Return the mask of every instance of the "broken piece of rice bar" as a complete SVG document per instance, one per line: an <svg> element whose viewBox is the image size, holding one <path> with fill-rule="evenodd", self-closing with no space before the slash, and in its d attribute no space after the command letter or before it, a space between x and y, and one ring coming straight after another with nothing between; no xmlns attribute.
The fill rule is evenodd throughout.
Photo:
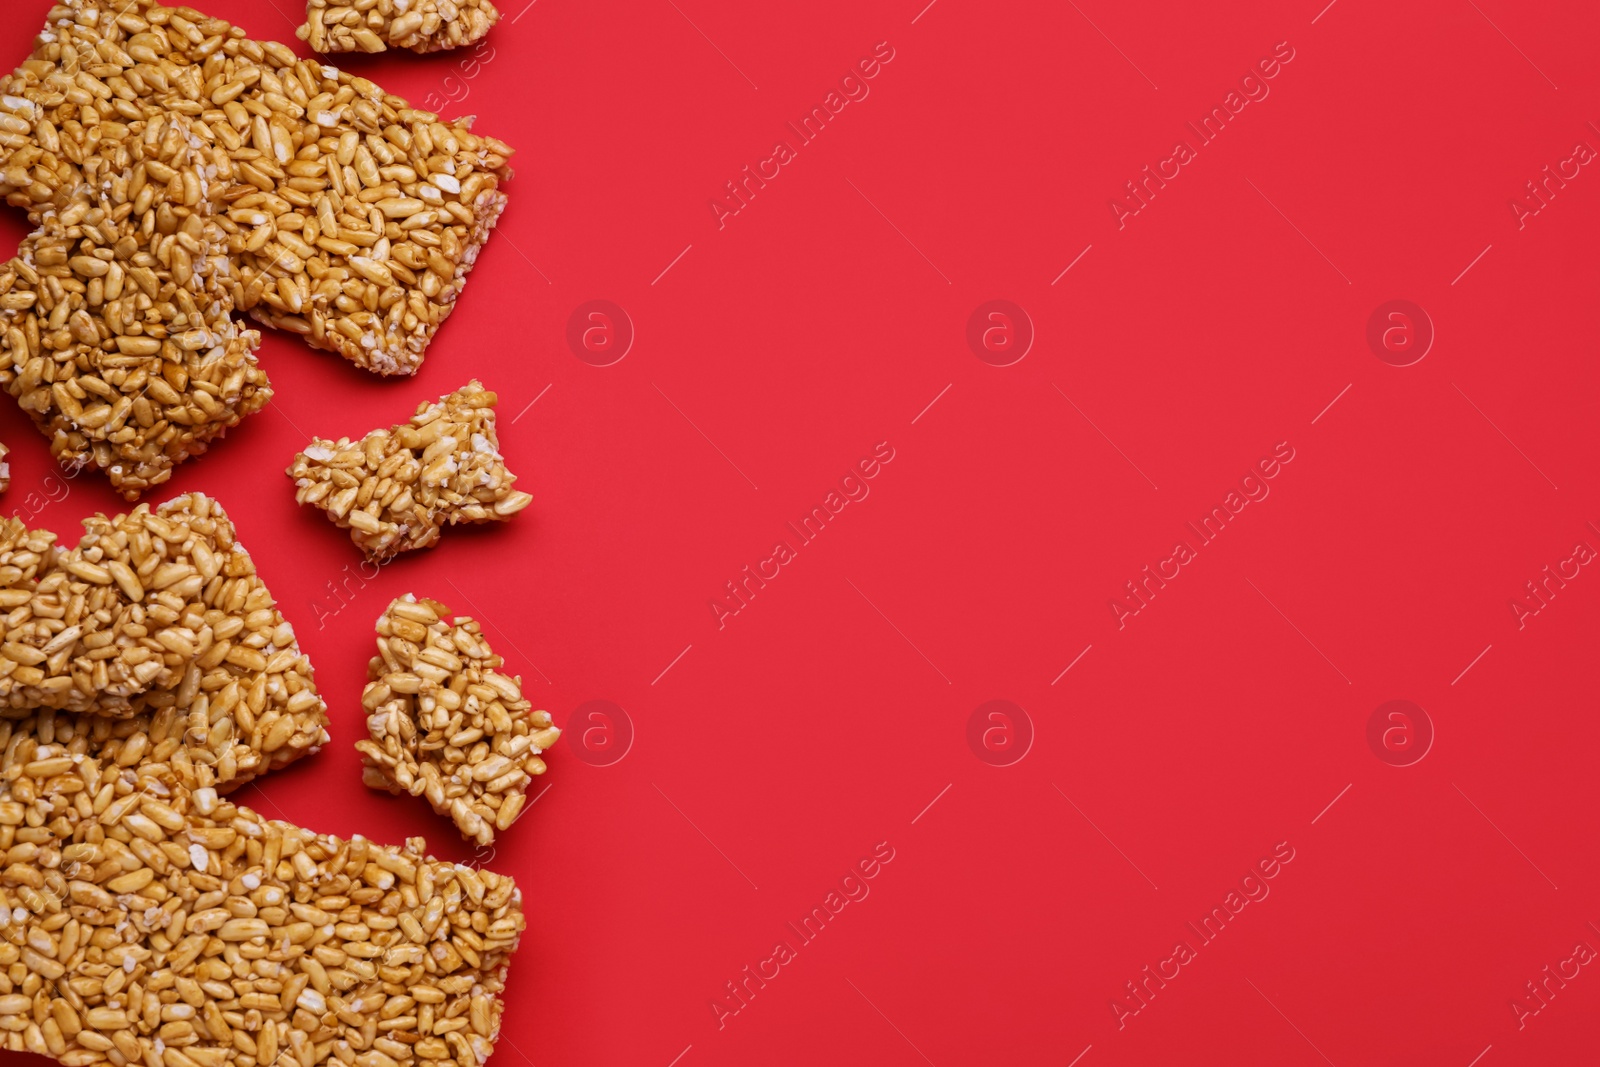
<svg viewBox="0 0 1600 1067"><path fill-rule="evenodd" d="M22 242L18 257L0 268L0 386L17 399L45 438L56 461L70 473L90 466L106 474L114 490L129 501L170 479L177 464L206 451L216 439L269 402L273 391L255 356L260 332L243 328L227 313L232 303L207 279L191 272L182 236L155 236L146 243L97 207L75 223L76 212L49 218ZM226 268L226 258L213 252L208 263ZM113 286L124 287L115 299L102 295ZM110 286L89 288L106 276L114 277Z"/></svg>
<svg viewBox="0 0 1600 1067"><path fill-rule="evenodd" d="M234 167L220 219L242 286L240 307L265 324L288 330L379 375L415 373L434 334L451 312L469 271L507 202L499 184L509 177L510 146L470 133L470 118L445 123L366 80L296 55L281 43L254 41L226 21L145 0L108 4L71 0L52 7L31 58L0 83L0 193L27 207L47 199L106 126L148 117L152 109L176 111L203 123Z"/></svg>
<svg viewBox="0 0 1600 1067"><path fill-rule="evenodd" d="M10 451L4 444L0 444L0 493L3 493L9 489L11 480L11 471L9 462L6 458Z"/></svg>
<svg viewBox="0 0 1600 1067"><path fill-rule="evenodd" d="M501 17L491 0L314 0L307 0L307 21L295 33L318 53L364 52L375 53L394 47L425 53L460 47L478 42Z"/></svg>
<svg viewBox="0 0 1600 1067"><path fill-rule="evenodd" d="M214 666L197 664L192 686L188 668L178 689L152 690L136 701L140 710L129 719L23 707L0 710L0 750L22 737L68 745L74 753L140 769L174 791L213 787L224 792L315 751L328 741L326 707L316 691L309 660L299 652L288 627L252 567L248 553L233 539L229 526L220 573L237 576L230 580L226 604L236 604L248 621L254 612L259 630L232 643L263 652L264 660L257 660L231 647ZM21 531L15 519L5 526L0 557L0 576L12 578L12 568L36 570L42 561L56 558L55 535L46 531ZM220 505L197 495L163 504L161 518L205 510L225 524ZM225 618L212 632L225 634L238 623ZM0 589L0 607L9 594ZM287 634L288 645L276 643ZM270 629L270 641L260 634Z"/></svg>
<svg viewBox="0 0 1600 1067"><path fill-rule="evenodd" d="M98 141L78 172L79 182L36 210L40 227L23 240L17 256L0 268L0 386L15 397L45 435L58 462L72 472L89 465L107 472L114 488L129 500L170 478L173 468L266 404L273 393L254 355L260 333L240 328L231 316L239 286L227 256L227 236L211 217L210 195L219 171L211 153L181 115L136 121L120 139Z"/></svg>
<svg viewBox="0 0 1600 1067"><path fill-rule="evenodd" d="M0 709L0 751L29 737L36 743L55 743L66 747L71 753L134 769L174 793L210 788L222 794L316 751L329 740L322 717L294 714L295 731L286 739L272 728L283 719L267 716L258 728L249 710L252 678L266 676L234 670L223 686L184 709L172 704L125 719L41 709Z"/></svg>
<svg viewBox="0 0 1600 1067"><path fill-rule="evenodd" d="M349 529L352 541L371 559L382 561L400 552L429 547L438 541L445 524L505 521L529 505L532 495L512 488L517 478L506 469L496 432L495 395L476 380L432 403L422 402L409 422L371 432L361 439L315 439L294 458L287 472L296 483L296 502L320 507L336 525Z"/></svg>
<svg viewBox="0 0 1600 1067"><path fill-rule="evenodd" d="M521 678L499 672L504 660L490 650L476 621L464 616L445 623L450 611L445 605L408 594L394 601L377 623L378 655L370 661L363 701L371 740L357 741L367 787L425 797L437 813L450 817L465 838L485 847L493 843L496 831L507 830L525 808L527 786L547 769L540 755L561 736L547 711L534 711L522 695Z"/></svg>
<svg viewBox="0 0 1600 1067"><path fill-rule="evenodd" d="M53 533L28 529L15 517L0 525L0 638L0 705L25 711L44 708L122 718L172 709L184 718L186 758L231 779L286 763L326 742L326 712L307 659L219 504L198 492L112 518L97 516L85 521L85 534L76 547L61 550ZM169 723L162 737L175 734Z"/></svg>
<svg viewBox="0 0 1600 1067"><path fill-rule="evenodd" d="M510 877L429 858L420 837L396 847L314 833L220 799L212 789L172 794L137 768L117 767L26 737L8 749L0 786L0 846L11 859L0 875L1 1029L7 1049L48 1055L66 1066L207 1067L285 1064L297 1067L482 1067L500 1035L506 972L525 926L520 893Z"/></svg>

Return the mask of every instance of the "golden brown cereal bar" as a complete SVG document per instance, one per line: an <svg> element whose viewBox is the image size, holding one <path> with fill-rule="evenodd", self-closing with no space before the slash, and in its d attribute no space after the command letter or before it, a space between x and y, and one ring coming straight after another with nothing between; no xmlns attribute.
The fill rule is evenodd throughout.
<svg viewBox="0 0 1600 1067"><path fill-rule="evenodd" d="M224 192L223 224L242 287L240 307L265 324L289 330L378 374L414 374L431 339L450 311L479 252L504 207L509 146L471 133L469 118L447 124L366 80L296 55L282 43L251 40L237 27L187 8L169 8L149 0L110 3L70 0L52 8L31 57L0 83L0 192L26 206L49 200L78 159L111 128L163 111L177 112L204 123L233 166L233 180Z"/></svg>
<svg viewBox="0 0 1600 1067"><path fill-rule="evenodd" d="M307 0L307 23L297 30L297 36L318 53L362 52L373 53L396 47L424 53L460 47L480 41L501 16L490 0L312 0Z"/></svg>
<svg viewBox="0 0 1600 1067"><path fill-rule="evenodd" d="M176 464L200 452L244 417L263 408L273 394L254 354L260 334L240 328L231 316L239 284L227 256L227 236L210 215L228 160L219 168L189 120L175 114L134 122L119 139L97 141L77 172L78 184L57 190L50 204L35 206L40 228L23 240L18 256L0 268L0 386L17 398L47 438L58 462L70 471L90 465L107 472L114 487L128 500L169 479Z"/></svg>
<svg viewBox="0 0 1600 1067"><path fill-rule="evenodd" d="M49 532L28 530L17 518L0 525L0 637L0 705L26 712L46 708L122 718L172 709L184 724L167 724L162 737L179 737L188 762L209 766L218 780L248 777L315 749L326 740L326 712L307 659L219 504L200 493L170 500L153 511L146 504L123 516L90 518L78 546L63 551Z"/></svg>
<svg viewBox="0 0 1600 1067"><path fill-rule="evenodd" d="M506 831L522 812L529 784L547 769L540 755L561 736L547 711L534 711L522 695L520 678L498 672L504 660L490 650L476 621L462 616L446 624L449 609L441 603L408 595L395 600L378 622L378 655L371 660L363 700L371 739L356 742L365 766L363 780L368 787L425 797L437 813L450 817L465 838L485 846L493 843L496 831Z"/></svg>
<svg viewBox="0 0 1600 1067"><path fill-rule="evenodd" d="M294 460L286 472L295 480L297 503L319 506L336 525L349 529L352 539L370 559L385 560L399 552L429 547L438 540L446 523L505 521L531 503L531 494L513 489L516 478L506 468L499 449L495 412L496 394L475 381L433 403L423 402L408 423L373 431L358 441L314 439Z"/></svg>
<svg viewBox="0 0 1600 1067"><path fill-rule="evenodd" d="M248 699L222 705L215 725L206 727L218 702L211 700L190 710L170 705L123 719L42 709L7 709L0 712L0 749L25 737L40 743L78 744L86 755L102 761L135 768L175 794L210 787L223 794L307 754L314 754L329 739L320 721L307 734L297 735L270 752L263 751L265 731L242 726L248 719Z"/></svg>
<svg viewBox="0 0 1600 1067"><path fill-rule="evenodd" d="M525 926L519 892L509 877L431 859L419 837L397 847L320 835L236 806L207 789L173 794L139 769L106 764L68 746L23 736L7 747L0 779L0 846L10 863L0 873L0 1022L6 1047L50 1056L68 1067L143 1064L153 1067L318 1067L481 1067L498 1038L506 967Z"/></svg>
<svg viewBox="0 0 1600 1067"><path fill-rule="evenodd" d="M134 601L115 584L111 569L56 548L54 533L30 530L15 517L0 525L0 574L7 584L0 591L0 606L9 609L4 617L4 643L0 645L0 702L14 708L48 707L82 711L104 708L119 716L132 714L132 698L153 686L171 687L195 656L195 631L169 616L170 626L152 625L143 609L144 591ZM117 563L116 575L136 584L140 581L126 563ZM192 596L202 578L191 566L194 577L184 591ZM185 654L167 651L167 641L185 649ZM178 595L175 606L183 607L187 597Z"/></svg>

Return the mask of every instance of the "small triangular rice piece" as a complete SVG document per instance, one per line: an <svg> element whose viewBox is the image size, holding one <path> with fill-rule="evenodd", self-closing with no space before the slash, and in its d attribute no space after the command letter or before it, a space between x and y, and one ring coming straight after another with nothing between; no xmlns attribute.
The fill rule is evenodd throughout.
<svg viewBox="0 0 1600 1067"><path fill-rule="evenodd" d="M528 785L547 768L540 755L561 736L547 711L535 711L522 695L521 678L499 672L504 660L492 652L476 621L464 616L445 622L451 612L442 603L409 595L396 599L377 623L379 654L369 662L369 681L362 695L371 739L356 742L364 764L363 782L372 788L425 797L437 813L450 817L465 838L485 847L493 843L496 831L506 831L524 810Z"/></svg>

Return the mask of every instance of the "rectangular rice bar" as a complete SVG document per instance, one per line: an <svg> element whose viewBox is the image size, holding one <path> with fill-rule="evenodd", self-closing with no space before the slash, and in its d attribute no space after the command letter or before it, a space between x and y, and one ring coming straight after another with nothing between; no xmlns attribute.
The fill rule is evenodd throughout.
<svg viewBox="0 0 1600 1067"><path fill-rule="evenodd" d="M111 4L71 0L55 5L28 61L0 83L0 192L27 207L47 200L106 127L172 110L205 124L233 167L221 217L242 284L241 306L264 324L285 328L378 374L412 374L458 296L468 273L507 201L499 185L510 176L508 145L470 133L470 118L447 124L362 78L301 58L281 43L249 40L242 29L187 8L169 8L149 0Z"/></svg>
<svg viewBox="0 0 1600 1067"><path fill-rule="evenodd" d="M102 763L57 744L24 737L7 749L0 781L0 848L10 862L0 873L0 1029L6 1048L49 1056L68 1067L141 1064L151 1067L422 1067L481 1067L499 1036L506 968L525 925L518 891L510 878L428 858L418 837L397 848L313 833L221 800L212 789L174 794L139 771Z"/></svg>

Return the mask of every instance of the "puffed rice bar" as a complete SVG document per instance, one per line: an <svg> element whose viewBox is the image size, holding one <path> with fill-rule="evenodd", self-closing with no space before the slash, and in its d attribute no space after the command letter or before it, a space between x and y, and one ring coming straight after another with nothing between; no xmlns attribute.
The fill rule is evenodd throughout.
<svg viewBox="0 0 1600 1067"><path fill-rule="evenodd" d="M175 466L266 405L273 392L254 355L260 333L241 329L231 316L239 284L227 257L227 236L211 217L217 175L228 173L228 160L209 151L184 117L174 114L134 122L121 137L97 141L71 189L63 185L49 205L35 205L40 228L23 240L18 256L0 268L0 385L17 399L47 439L58 463L72 472L90 465L106 472L116 490L129 500L170 478Z"/></svg>
<svg viewBox="0 0 1600 1067"><path fill-rule="evenodd" d="M448 124L361 78L297 56L285 44L249 40L242 29L187 8L169 8L149 0L68 0L53 7L31 58L0 83L0 192L27 208L49 200L104 127L174 110L206 124L236 171L220 217L242 286L240 306L259 321L292 332L377 374L414 374L434 334L449 315L468 273L507 202L499 184L510 176L507 144L470 133L470 118Z"/></svg>
<svg viewBox="0 0 1600 1067"><path fill-rule="evenodd" d="M528 785L547 770L541 755L561 736L547 711L534 711L522 694L521 678L499 672L504 660L492 652L475 620L462 616L445 623L450 611L445 605L408 594L394 601L377 623L378 655L370 661L363 701L371 739L356 742L364 764L363 783L372 788L425 797L437 813L450 817L465 838L485 847L493 843L496 831L506 831L524 810Z"/></svg>
<svg viewBox="0 0 1600 1067"><path fill-rule="evenodd" d="M219 504L202 494L188 494L151 509L143 504L127 515L86 519L84 537L71 550L57 547L54 533L29 530L15 517L0 525L0 637L0 705L21 709L47 708L122 718L171 708L186 718L191 759L218 765L226 778L287 761L325 742L326 708L315 687L311 666Z"/></svg>
<svg viewBox="0 0 1600 1067"><path fill-rule="evenodd" d="M296 31L298 37L319 53L361 52L374 53L394 47L425 53L460 47L478 42L501 17L491 0L313 0L307 0L307 22Z"/></svg>
<svg viewBox="0 0 1600 1067"><path fill-rule="evenodd" d="M502 1019L505 972L525 925L519 893L511 878L429 858L419 837L399 848L311 833L222 800L210 789L174 794L139 770L108 765L67 746L24 737L7 749L0 779L0 846L8 863L0 873L0 1028L6 1048L49 1056L68 1067L144 1065L148 1067L480 1067L494 1049Z"/></svg>
<svg viewBox="0 0 1600 1067"><path fill-rule="evenodd" d="M433 403L423 402L407 423L373 431L358 441L315 439L295 457L287 472L295 482L297 503L319 506L336 525L349 529L352 541L372 560L383 561L400 552L429 547L437 542L446 524L506 521L529 505L532 495L512 488L517 478L506 469L496 431L496 394L474 381Z"/></svg>

